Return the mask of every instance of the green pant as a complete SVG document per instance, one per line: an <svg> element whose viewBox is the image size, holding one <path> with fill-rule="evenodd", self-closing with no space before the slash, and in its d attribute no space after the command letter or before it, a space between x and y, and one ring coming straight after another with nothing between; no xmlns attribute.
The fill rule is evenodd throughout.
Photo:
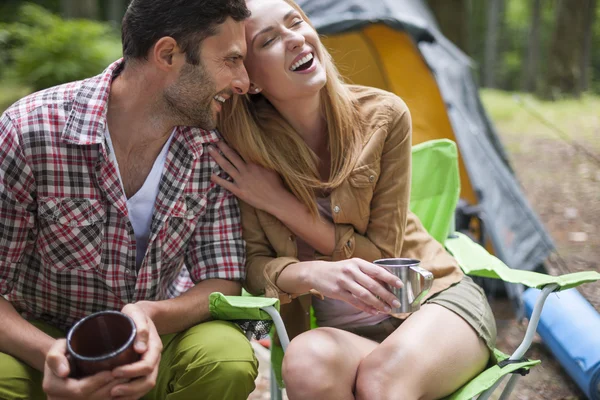
<svg viewBox="0 0 600 400"><path fill-rule="evenodd" d="M255 387L254 381L257 375L258 364L251 346L237 325L223 321L209 321L195 326L181 333L161 336L163 349L156 386L151 392L144 396L144 400L179 400L194 399L217 400L245 400ZM42 373L9 355L0 352L0 399L26 399L30 400L45 399L41 387ZM64 337L64 333L46 324L33 323L40 329L54 337Z"/></svg>

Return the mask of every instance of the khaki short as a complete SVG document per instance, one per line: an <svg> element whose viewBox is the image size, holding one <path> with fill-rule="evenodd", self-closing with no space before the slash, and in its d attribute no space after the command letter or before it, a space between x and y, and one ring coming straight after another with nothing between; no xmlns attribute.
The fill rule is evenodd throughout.
<svg viewBox="0 0 600 400"><path fill-rule="evenodd" d="M436 294L424 302L424 304L436 304L444 307L454 312L466 321L484 341L490 350L492 356L496 341L496 326L493 314L483 290L468 276L464 276L461 281L442 291ZM379 342L379 343L386 339L405 320L396 318L390 318L375 325L350 328L346 330L366 338Z"/></svg>

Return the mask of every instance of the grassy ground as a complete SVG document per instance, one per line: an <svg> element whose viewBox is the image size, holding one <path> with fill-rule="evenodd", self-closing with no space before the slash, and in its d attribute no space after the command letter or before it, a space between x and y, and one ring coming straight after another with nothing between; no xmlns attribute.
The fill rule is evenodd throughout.
<svg viewBox="0 0 600 400"><path fill-rule="evenodd" d="M526 135L528 139L565 139L577 142L595 149L597 154L600 150L600 96L585 95L581 100L572 99L555 102L545 102L527 94L519 94L490 90L481 90L481 96L485 107L499 132L509 153L520 153L524 150L511 138L515 135ZM559 134L556 130L563 131Z"/></svg>

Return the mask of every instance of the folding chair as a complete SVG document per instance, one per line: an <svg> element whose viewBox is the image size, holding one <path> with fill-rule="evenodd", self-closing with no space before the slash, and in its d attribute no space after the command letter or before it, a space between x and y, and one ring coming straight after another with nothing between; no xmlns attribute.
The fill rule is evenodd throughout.
<svg viewBox="0 0 600 400"><path fill-rule="evenodd" d="M458 201L460 190L458 163L458 151L455 143L445 139L427 141L413 147L413 166L410 209L419 217L429 233L444 246L457 260L465 274L478 277L495 278L512 283L518 283L542 290L531 317L522 344L509 356L496 349L495 354L498 363L488 368L447 398L453 400L474 399L487 400L506 376L512 374L499 400L504 400L509 397L520 375L524 375L541 361L525 359L524 355L530 346L537 328L543 304L550 293L575 287L583 283L599 280L600 274L594 271L573 273L560 276L552 276L534 272L512 269L465 235L454 231L453 222L455 209ZM219 293L213 293L210 297L210 309L214 319L237 320L253 320L272 321L282 346L272 346L271 353L272 370L271 379L271 395L273 400L281 400L281 362L289 341L288 336L278 311L280 301L262 297L240 296L225 296Z"/></svg>

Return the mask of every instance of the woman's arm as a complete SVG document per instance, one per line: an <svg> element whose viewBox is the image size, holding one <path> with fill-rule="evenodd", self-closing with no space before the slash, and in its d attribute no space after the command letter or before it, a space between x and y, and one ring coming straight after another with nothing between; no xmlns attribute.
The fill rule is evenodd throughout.
<svg viewBox="0 0 600 400"><path fill-rule="evenodd" d="M335 247L335 229L332 223L313 216L305 205L300 202L292 193L285 188L278 174L257 165L245 162L236 152L223 142L218 142L218 147L223 152L223 156L213 148L209 147L210 154L225 171L233 178L233 183L214 175L212 181L222 186L253 207L264 211L276 217L290 230L305 241L321 254L332 255Z"/></svg>
<svg viewBox="0 0 600 400"><path fill-rule="evenodd" d="M343 300L366 312L373 313L378 311L389 312L389 306L397 307L395 296L385 288L385 284L398 287L402 287L402 282L386 270L360 259L345 260L338 262L329 262L321 261L301 262L295 257L278 257L263 229L259 220L256 209L244 202L239 202L242 214L243 233L247 251L247 265L246 287L249 292L255 294L264 294L269 297L279 297L282 303L287 303L293 298L306 293L313 289L328 297ZM271 227L270 234L280 237L290 232L283 224L277 224ZM292 249L285 249L285 254L293 254ZM288 246L295 246L292 242Z"/></svg>

